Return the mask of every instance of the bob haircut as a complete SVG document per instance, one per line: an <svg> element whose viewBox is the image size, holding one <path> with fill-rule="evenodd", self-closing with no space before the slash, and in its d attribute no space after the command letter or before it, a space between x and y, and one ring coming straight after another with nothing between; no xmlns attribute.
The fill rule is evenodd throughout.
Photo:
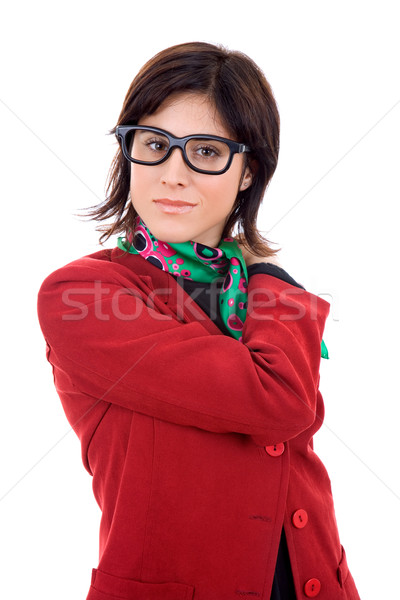
<svg viewBox="0 0 400 600"><path fill-rule="evenodd" d="M234 139L251 147L252 151L245 155L245 166L249 166L253 174L252 186L238 194L234 207L227 220L222 237L231 236L235 227L242 243L257 255L272 255L277 251L271 249L256 227L257 214L268 184L276 168L279 149L279 114L271 88L260 68L245 54L208 43L193 42L173 46L158 53L143 66L131 84L124 101L117 125L135 125L142 117L153 114L170 95L189 92L204 95L216 108L223 123ZM130 201L130 162L124 157L120 145L110 168L106 190L107 196L104 202L90 208L87 216L100 222L113 217L111 224L99 226L96 230L104 232L99 239L101 243L114 234L133 230L137 214ZM116 126L109 133L115 134Z"/></svg>

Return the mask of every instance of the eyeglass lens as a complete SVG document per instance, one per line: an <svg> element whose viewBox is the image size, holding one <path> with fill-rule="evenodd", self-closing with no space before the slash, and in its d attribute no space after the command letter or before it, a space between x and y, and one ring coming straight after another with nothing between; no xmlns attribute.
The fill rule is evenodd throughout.
<svg viewBox="0 0 400 600"><path fill-rule="evenodd" d="M194 138L187 141L185 146L185 150L188 161L196 168L211 171L219 171L225 168L230 158L230 148L223 142L211 139L198 139ZM142 129L132 130L127 137L126 141L128 150L132 159L142 161L148 163L155 163L163 159L168 151L170 146L168 138L160 133L155 132Z"/></svg>

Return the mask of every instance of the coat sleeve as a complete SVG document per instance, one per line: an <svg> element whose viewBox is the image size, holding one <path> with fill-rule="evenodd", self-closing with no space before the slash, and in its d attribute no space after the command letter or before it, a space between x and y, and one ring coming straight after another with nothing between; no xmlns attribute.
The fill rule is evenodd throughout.
<svg viewBox="0 0 400 600"><path fill-rule="evenodd" d="M186 323L160 310L140 286L140 281L104 262L100 270L82 259L55 272L45 280L39 292L38 305L39 320L49 350L48 357L57 380L57 373L63 373L61 394L71 394L76 400L80 393L93 399L93 405L102 402L116 404L128 409L180 425L192 426L219 433L234 432L251 435L258 444L269 445L288 440L314 423L318 387L321 337L330 304L306 291L266 274L253 275L249 282L249 302L242 343L225 335L211 335L199 321Z"/></svg>

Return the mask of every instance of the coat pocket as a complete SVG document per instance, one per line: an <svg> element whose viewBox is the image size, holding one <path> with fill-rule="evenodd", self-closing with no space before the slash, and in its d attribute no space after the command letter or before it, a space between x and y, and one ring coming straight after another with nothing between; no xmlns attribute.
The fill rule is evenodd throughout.
<svg viewBox="0 0 400 600"><path fill-rule="evenodd" d="M359 595L352 576L349 570L347 562L346 555L344 548L342 546L342 553L340 562L337 571L337 575L340 586L344 592L346 600L361 600Z"/></svg>
<svg viewBox="0 0 400 600"><path fill-rule="evenodd" d="M343 588L347 579L349 574L349 570L347 562L345 550L344 549L342 545L341 550L342 548L342 553L341 558L337 572L338 579L341 587Z"/></svg>
<svg viewBox="0 0 400 600"><path fill-rule="evenodd" d="M122 578L107 574L97 569L93 569L91 587L86 600L192 600L194 591L193 586L174 582L160 583L154 583L142 582L130 579Z"/></svg>

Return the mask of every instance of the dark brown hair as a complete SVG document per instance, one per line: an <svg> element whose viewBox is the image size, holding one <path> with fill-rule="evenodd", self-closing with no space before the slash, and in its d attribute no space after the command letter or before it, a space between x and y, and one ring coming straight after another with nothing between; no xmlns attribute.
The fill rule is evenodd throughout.
<svg viewBox="0 0 400 600"><path fill-rule="evenodd" d="M256 226L257 214L267 186L276 168L279 149L279 115L275 100L269 84L259 67L245 54L208 43L194 42L177 45L163 50L146 63L132 82L125 98L117 124L137 124L142 117L153 114L170 95L179 93L192 92L206 95L216 108L223 123L235 139L251 147L253 151L247 155L245 165L249 165L253 173L252 185L244 191L238 193L234 208L227 221L222 237L230 236L235 225L245 245L258 255L270 255L275 253L261 235ZM89 209L88 216L98 221L113 218L113 223L97 227L102 233L100 242L107 240L111 235L133 229L136 212L129 200L130 178L130 165L119 147L109 171L106 201ZM115 134L115 127L109 132Z"/></svg>

